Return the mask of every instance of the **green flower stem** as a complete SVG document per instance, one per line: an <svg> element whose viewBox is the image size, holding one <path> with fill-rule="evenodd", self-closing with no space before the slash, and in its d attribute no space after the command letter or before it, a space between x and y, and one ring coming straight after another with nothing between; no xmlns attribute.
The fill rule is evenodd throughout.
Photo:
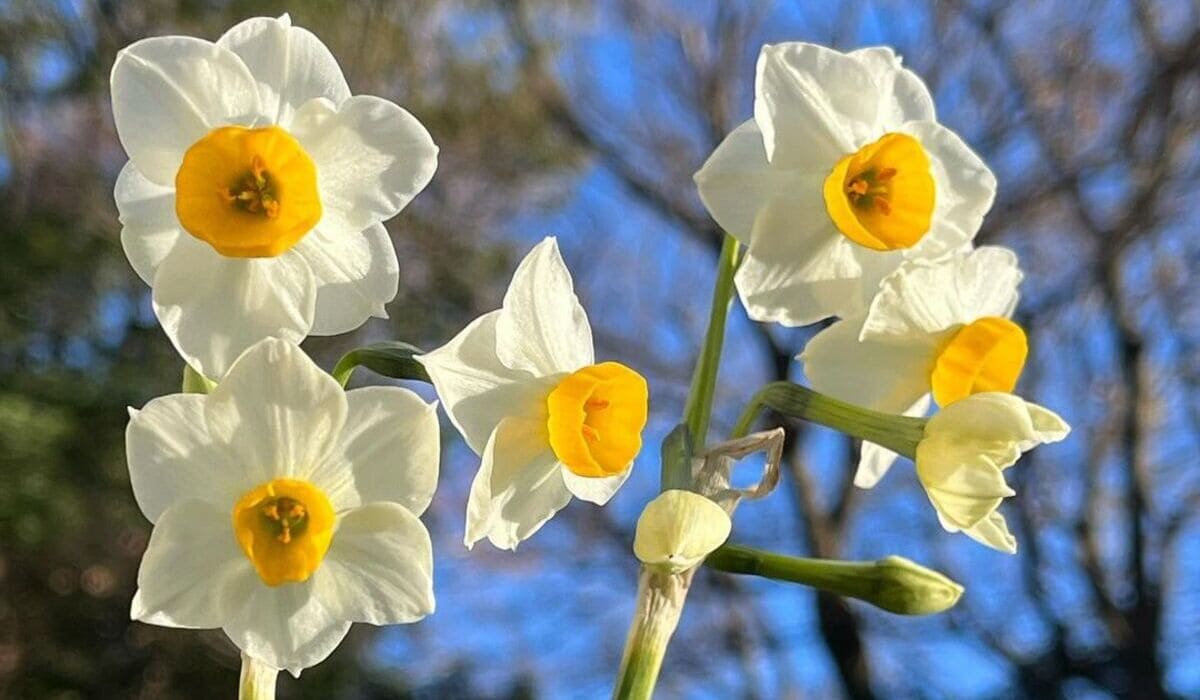
<svg viewBox="0 0 1200 700"><path fill-rule="evenodd" d="M355 369L360 366L365 367L383 376L397 379L421 381L427 383L432 383L423 365L414 358L423 352L414 345L398 341L387 341L353 349L339 360L331 374L343 387L347 385Z"/></svg>
<svg viewBox="0 0 1200 700"><path fill-rule="evenodd" d="M694 570L678 574L653 572L643 567L639 579L637 606L626 643L625 650L613 696L614 700L646 700L652 696L669 641L678 623L686 595Z"/></svg>
<svg viewBox="0 0 1200 700"><path fill-rule="evenodd" d="M893 613L908 615L925 615L944 611L957 603L963 592L963 587L940 573L900 557L891 556L875 561L840 561L794 557L727 543L710 554L705 563L708 567L729 573L751 575L803 584L842 596L856 598Z"/></svg>
<svg viewBox="0 0 1200 700"><path fill-rule="evenodd" d="M852 437L872 442L909 458L915 457L916 447L924 435L925 419L884 413L868 409L838 400L794 383L779 381L766 385L749 402L735 425L731 438L742 437L748 433L759 413L765 408L832 428Z"/></svg>
<svg viewBox="0 0 1200 700"><path fill-rule="evenodd" d="M696 365L685 408L684 421L688 428L691 439L697 451L702 451L706 440L726 326L726 322L733 292L734 275L738 262L738 241L726 233L722 246L718 263L717 278L713 292L709 321L703 348Z"/></svg>
<svg viewBox="0 0 1200 700"><path fill-rule="evenodd" d="M243 653L238 696L239 700L274 700L276 696L276 682L278 674L278 670L268 666L250 657Z"/></svg>
<svg viewBox="0 0 1200 700"><path fill-rule="evenodd" d="M183 372L182 384L181 389L183 393L191 393L208 394L215 388L216 383L211 381L195 370L186 363Z"/></svg>

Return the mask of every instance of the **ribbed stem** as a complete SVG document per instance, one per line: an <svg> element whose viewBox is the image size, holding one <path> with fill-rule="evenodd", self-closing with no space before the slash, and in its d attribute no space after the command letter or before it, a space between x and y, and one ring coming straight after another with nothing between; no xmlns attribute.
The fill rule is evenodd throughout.
<svg viewBox="0 0 1200 700"><path fill-rule="evenodd" d="M637 604L627 639L617 682L613 692L613 700L647 700L652 696L670 639L676 629L694 570L680 574L656 573L643 568L639 577Z"/></svg>
<svg viewBox="0 0 1200 700"><path fill-rule="evenodd" d="M717 276L713 291L709 321L704 344L696 365L685 409L685 422L696 450L701 452L706 442L706 437L711 415L713 399L725 333L727 318L733 291L734 275L736 271L738 258L738 242L727 234L724 239L718 263Z"/></svg>
<svg viewBox="0 0 1200 700"><path fill-rule="evenodd" d="M910 458L915 456L916 447L924 435L925 419L884 413L854 405L828 396L791 382L781 381L766 385L751 399L736 423L731 438L746 436L760 412L765 408L832 428L852 437L872 442Z"/></svg>

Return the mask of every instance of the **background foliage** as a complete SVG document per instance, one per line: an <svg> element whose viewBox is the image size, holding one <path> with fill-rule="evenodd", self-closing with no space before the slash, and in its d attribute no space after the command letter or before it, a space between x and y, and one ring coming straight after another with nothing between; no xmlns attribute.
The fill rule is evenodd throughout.
<svg viewBox="0 0 1200 700"><path fill-rule="evenodd" d="M979 240L1016 248L1027 273L1021 309L1034 352L1020 392L1059 411L1077 428L1070 442L1037 451L1014 471L1019 496L1004 507L1023 548L1010 558L941 532L909 469L900 466L875 491L855 491L848 481L854 446L822 430L791 426L786 480L776 495L739 511L736 540L790 552L862 559L897 553L943 569L968 587L956 612L928 620L904 619L795 588L703 573L668 657L660 690L665 697L1200 697L1200 392L1200 312L1196 193L1200 186L1200 6L1185 0L878 0L871 2L504 1L0 0L0 598L0 697L221 697L234 692L236 654L220 634L167 630L128 622L128 604L148 530L129 492L123 454L124 408L177 389L181 366L149 310L148 292L122 258L111 188L124 157L110 123L106 76L117 49L143 36L178 32L214 39L240 18L287 11L331 46L355 90L394 99L421 118L443 150L435 182L390 226L401 260L401 290L386 321L372 322L354 338L314 339L305 346L329 369L340 353L362 341L397 337L430 348L497 303L515 260L543 234L557 233L596 329L599 357L623 360L652 380L652 446L678 417L704 321L718 237L689 180L715 144L751 111L754 57L763 42L804 39L844 48L889 43L931 84L941 114L997 171L1001 192ZM427 520L435 538L438 613L422 624L379 632L359 626L333 658L280 687L285 697L605 697L634 599L633 521L657 486L656 450L648 448L629 484L604 511L577 502L514 555L460 546L466 489L477 462L449 431L441 487ZM812 331L758 327L735 308L714 423L723 432L757 384L801 374L792 358Z"/></svg>

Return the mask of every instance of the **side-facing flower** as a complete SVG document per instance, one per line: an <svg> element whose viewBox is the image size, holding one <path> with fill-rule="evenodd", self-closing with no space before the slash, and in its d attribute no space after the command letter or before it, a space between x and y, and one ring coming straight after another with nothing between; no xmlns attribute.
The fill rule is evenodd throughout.
<svg viewBox="0 0 1200 700"><path fill-rule="evenodd" d="M130 479L140 509L155 526L139 571L131 617L153 624L188 628L221 628L247 656L295 674L329 656L355 621L380 624L413 622L434 611L431 541L418 517L429 504L437 482L439 442L436 408L404 388L376 387L346 392L290 342L270 338L253 345L234 365L210 395L182 394L159 397L132 414L126 435Z"/></svg>
<svg viewBox="0 0 1200 700"><path fill-rule="evenodd" d="M122 244L134 270L153 290L153 308L169 338L186 360L206 375L219 379L243 350L266 336L300 342L307 334L332 335L355 329L371 316L386 316L383 306L395 296L398 280L397 257L382 222L396 215L432 179L438 151L426 129L409 113L387 100L366 95L352 96L336 60L315 36L284 17L254 18L236 25L215 43L184 36L155 37L136 42L118 53L111 75L112 106L118 135L130 159L118 178L114 192L123 225Z"/></svg>
<svg viewBox="0 0 1200 700"><path fill-rule="evenodd" d="M1014 390L1026 360L1028 343L1023 329L1009 319L1016 306L1021 275L1015 254L1004 248L984 247L935 260L910 260L885 279L867 311L839 321L812 338L801 355L806 375L814 389L843 400L883 412L922 416L929 407L929 394L942 407L976 392ZM895 460L895 453L865 441L854 483L863 489L874 486Z"/></svg>
<svg viewBox="0 0 1200 700"><path fill-rule="evenodd" d="M702 495L688 490L674 489L663 492L647 505L637 521L633 548L636 556L643 564L672 573L677 573L694 567L727 540L731 531L732 523L730 516L721 506Z"/></svg>
<svg viewBox="0 0 1200 700"><path fill-rule="evenodd" d="M1059 442L1069 434L1070 428L1056 413L1008 393L986 392L972 395L944 407L926 423L923 437L916 447L915 463L917 475L937 513L942 526L949 532L962 532L989 547L1011 553L1016 552L1016 540L1009 532L1004 518L997 509L1003 499L1015 494L1004 480L1003 470L1015 464L1021 455L1039 444Z"/></svg>
<svg viewBox="0 0 1200 700"><path fill-rule="evenodd" d="M417 358L426 368L453 424L483 461L469 495L464 543L469 547L484 537L500 548L512 549L533 534L574 496L603 506L627 478L632 462L641 447L641 434L647 419L649 389L643 376L616 362L595 363L591 330L554 237L536 245L516 269L501 308L478 318L444 346Z"/></svg>
<svg viewBox="0 0 1200 700"><path fill-rule="evenodd" d="M845 54L811 43L787 43L763 47L756 68L754 116L739 126L721 143L695 177L701 198L716 221L749 249L736 276L737 289L752 319L802 326L833 315L846 316L860 311L870 301L880 280L907 258L934 257L956 249L973 238L994 198L995 180L989 169L960 138L937 122L932 98L925 86L889 48L868 48Z"/></svg>

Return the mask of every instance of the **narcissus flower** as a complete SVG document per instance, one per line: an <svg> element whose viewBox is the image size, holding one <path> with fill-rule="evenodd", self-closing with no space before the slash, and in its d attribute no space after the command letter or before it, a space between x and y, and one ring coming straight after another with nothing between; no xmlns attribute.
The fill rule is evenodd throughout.
<svg viewBox="0 0 1200 700"><path fill-rule="evenodd" d="M676 573L692 568L725 542L731 531L732 523L729 514L720 506L708 498L692 491L673 489L662 493L648 504L638 519L633 547L636 556L644 565Z"/></svg>
<svg viewBox="0 0 1200 700"><path fill-rule="evenodd" d="M328 657L355 620L379 625L415 621L434 611L431 542L419 516L429 504L438 479L439 435L435 408L401 387L373 387L346 392L290 342L268 338L245 352L210 395L182 394L157 398L132 413L126 436L130 476L137 503L154 528L139 571L131 617L153 624L188 628L220 628L249 657L296 674Z"/></svg>
<svg viewBox="0 0 1200 700"><path fill-rule="evenodd" d="M1015 495L1004 479L1003 470L1013 465L1023 453L1040 444L1058 442L1069 434L1070 428L1057 414L1008 393L986 392L971 395L946 406L929 420L924 429L924 436L917 445L915 459L917 475L937 513L942 526L949 532L962 532L989 547L1011 553L1016 552L1016 542L997 508L1005 497Z"/></svg>
<svg viewBox="0 0 1200 700"><path fill-rule="evenodd" d="M889 48L868 48L846 54L813 44L787 43L763 47L757 63L754 117L740 125L719 146L695 177L702 200L716 221L748 248L735 282L749 315L757 320L802 326L833 315L846 316L861 310L869 302L879 281L907 258L937 257L973 239L994 198L995 180L988 168L956 135L937 122L932 98L925 86Z"/></svg>
<svg viewBox="0 0 1200 700"><path fill-rule="evenodd" d="M810 340L801 357L805 373L814 389L839 399L884 412L922 415L928 410L930 393L941 407L974 393L990 391L1012 392L1019 378L1027 356L1027 341L1023 329L1009 319L1018 301L1017 288L1022 277L1015 254L1004 248L986 247L936 260L908 261L885 279L867 312L837 322ZM854 482L864 489L875 485L895 459L896 454L867 441Z"/></svg>
<svg viewBox="0 0 1200 700"><path fill-rule="evenodd" d="M432 179L438 151L426 129L412 115L384 98L352 95L334 57L314 35L283 18L254 18L236 25L215 43L184 36L155 37L137 42L119 52L111 76L114 122L130 160L117 179L115 195L123 226L122 244L133 268L153 289L153 307L165 331L184 358L204 374L218 379L240 353L258 340L272 336L298 342L309 334L332 335L355 329L371 316L385 317L384 305L396 295L398 259L382 222L396 215Z"/></svg>
<svg viewBox="0 0 1200 700"><path fill-rule="evenodd" d="M616 361L595 364L592 332L554 238L547 238L532 249L515 271L501 308L480 317L444 346L418 358L426 368L453 424L483 461L469 495L464 543L469 547L486 536L496 547L511 549L534 533L574 496L603 506L627 479L632 462L640 450L648 408L648 386L643 376Z"/></svg>

